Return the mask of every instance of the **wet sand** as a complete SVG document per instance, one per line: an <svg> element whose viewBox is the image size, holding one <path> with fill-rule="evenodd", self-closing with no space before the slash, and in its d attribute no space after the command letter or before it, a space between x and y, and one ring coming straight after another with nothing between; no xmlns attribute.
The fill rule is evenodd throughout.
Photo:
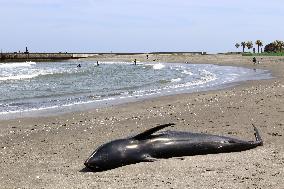
<svg viewBox="0 0 284 189"><path fill-rule="evenodd" d="M250 57L242 57L238 55L197 55L193 56L171 55L156 55L148 58L157 62L179 62L208 63L266 69L273 73L274 78L269 80L255 81L249 81L234 87L213 91L162 97L103 108L57 116L16 119L0 121L0 188L279 188L283 188L284 147L284 57L263 57L260 64L253 65ZM252 123L258 128L264 141L264 145L251 150L240 152L185 157L181 159L167 159L149 163L141 163L126 166L100 173L87 172L81 171L84 167L83 162L97 146L110 140L121 138L136 134L157 125L171 122L177 123L171 130L198 132L230 136L248 140L254 140ZM135 56L96 57L92 59L103 61L119 60L130 61L134 60L145 61L146 57L142 55Z"/></svg>

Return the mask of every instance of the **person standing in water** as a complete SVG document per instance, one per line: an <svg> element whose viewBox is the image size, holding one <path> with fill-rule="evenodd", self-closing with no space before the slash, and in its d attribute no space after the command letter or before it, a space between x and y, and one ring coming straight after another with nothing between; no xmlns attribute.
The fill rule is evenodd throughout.
<svg viewBox="0 0 284 189"><path fill-rule="evenodd" d="M134 63L135 66L137 61L137 60L135 58Z"/></svg>

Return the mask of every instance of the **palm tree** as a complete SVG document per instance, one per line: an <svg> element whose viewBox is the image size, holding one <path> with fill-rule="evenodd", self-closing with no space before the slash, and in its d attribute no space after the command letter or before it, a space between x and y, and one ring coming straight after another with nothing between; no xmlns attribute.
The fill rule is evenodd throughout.
<svg viewBox="0 0 284 189"><path fill-rule="evenodd" d="M284 47L284 41L280 41L280 52L282 52L282 50Z"/></svg>
<svg viewBox="0 0 284 189"><path fill-rule="evenodd" d="M246 45L248 49L249 49L253 48L253 44L252 41L248 41L247 43L246 41Z"/></svg>
<svg viewBox="0 0 284 189"><path fill-rule="evenodd" d="M282 52L282 50L284 47L284 42L279 40L274 41L273 43L277 50L278 51Z"/></svg>
<svg viewBox="0 0 284 189"><path fill-rule="evenodd" d="M264 52L266 52L270 53L275 52L273 53L277 52L277 49L274 43L274 42L267 44L264 48Z"/></svg>
<svg viewBox="0 0 284 189"><path fill-rule="evenodd" d="M239 43L236 43L235 46L237 49L241 46L240 45Z"/></svg>
<svg viewBox="0 0 284 189"><path fill-rule="evenodd" d="M246 42L241 42L241 45L243 49L243 53L244 51L246 46Z"/></svg>
<svg viewBox="0 0 284 189"><path fill-rule="evenodd" d="M261 40L257 40L255 43L258 47L258 52L259 54L259 49L262 45L263 47L263 44Z"/></svg>

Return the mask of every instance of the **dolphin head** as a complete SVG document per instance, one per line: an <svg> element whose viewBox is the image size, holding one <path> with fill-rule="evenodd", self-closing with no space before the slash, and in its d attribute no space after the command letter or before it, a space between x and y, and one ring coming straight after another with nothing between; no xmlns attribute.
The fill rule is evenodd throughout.
<svg viewBox="0 0 284 189"><path fill-rule="evenodd" d="M139 146L137 141L129 139L118 139L120 140L115 140L108 143L102 145L95 150L85 162L84 165L88 168L94 171L102 171L111 169L126 165L135 163L140 162L139 150L140 146Z"/></svg>

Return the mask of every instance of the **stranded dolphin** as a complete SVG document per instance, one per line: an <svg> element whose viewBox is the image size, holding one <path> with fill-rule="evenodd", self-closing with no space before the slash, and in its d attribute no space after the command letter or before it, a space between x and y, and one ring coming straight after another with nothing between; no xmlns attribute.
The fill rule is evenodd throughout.
<svg viewBox="0 0 284 189"><path fill-rule="evenodd" d="M199 133L183 132L172 131L156 132L164 128L171 126L176 124L170 123L168 124L160 125L145 131L133 137L124 139L118 139L102 145L94 151L91 155L85 162L85 166L93 171L102 171L140 162L149 162L154 161L160 158L166 158L188 156L205 154L209 154L229 152L234 152L246 150L260 146L263 144L262 140L256 127L254 127L256 141L245 141L229 137L206 134Z"/></svg>

